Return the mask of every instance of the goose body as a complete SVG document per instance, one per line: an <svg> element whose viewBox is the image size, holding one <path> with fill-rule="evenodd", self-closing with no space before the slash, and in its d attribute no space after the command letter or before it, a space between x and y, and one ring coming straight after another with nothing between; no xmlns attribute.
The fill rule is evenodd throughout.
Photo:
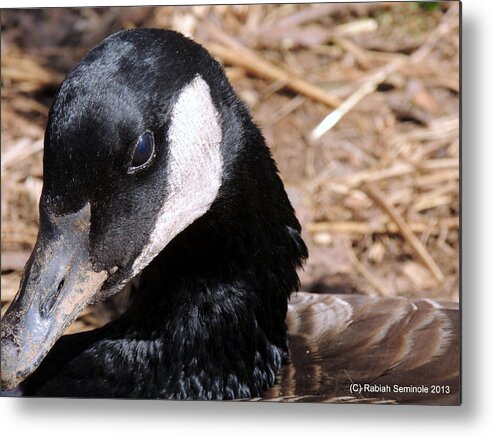
<svg viewBox="0 0 493 437"><path fill-rule="evenodd" d="M173 31L141 29L115 33L96 47L67 75L58 92L50 114L45 138L44 183L40 204L40 229L36 245L24 272L20 290L2 321L2 389L17 388L23 395L48 396L189 399L234 399L259 397L304 400L328 400L344 396L362 399L368 394L347 394L348 381L404 381L448 384L457 396L457 311L424 301L412 302L405 299L376 300L366 297L293 294L299 283L296 270L307 256L300 228L264 139L228 82L219 64L199 45ZM124 288L133 279L132 303L122 317L95 331L60 337L66 327L88 303L100 301ZM409 396L383 398L412 400Z"/></svg>
<svg viewBox="0 0 493 437"><path fill-rule="evenodd" d="M319 295L299 292L291 297L287 317L287 323L289 331L290 361L282 369L279 375L279 383L265 394L264 398L300 402L360 402L419 403L443 405L458 405L460 401L460 328L458 305L452 303L442 304L428 299L386 298L357 295ZM357 383L357 390L350 387Z"/></svg>

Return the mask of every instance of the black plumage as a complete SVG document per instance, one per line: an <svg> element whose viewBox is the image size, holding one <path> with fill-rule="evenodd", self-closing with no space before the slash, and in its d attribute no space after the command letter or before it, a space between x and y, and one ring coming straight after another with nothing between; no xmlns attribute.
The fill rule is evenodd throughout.
<svg viewBox="0 0 493 437"><path fill-rule="evenodd" d="M97 269L109 269L116 264L120 268L102 287L101 296L124 276L147 238L150 225L157 214L158 199L166 182L166 134L169 123L169 108L181 89L199 73L209 85L212 98L221 120L223 169L221 189L209 211L176 237L141 274L138 288L129 311L120 319L98 330L61 338L35 373L23 383L22 390L27 395L225 399L258 396L275 383L275 377L288 352L285 319L288 295L299 285L296 270L308 253L300 235L300 227L283 187L274 162L260 132L228 83L220 66L202 47L174 32L154 30L134 30L113 35L89 53L63 82L51 111L46 135L44 163L45 173L41 209L49 208L50 214L61 215L80 210L89 198L91 205L90 249L92 265ZM160 163L145 173L131 177L120 171L126 155L119 150L150 127L155 133Z"/></svg>

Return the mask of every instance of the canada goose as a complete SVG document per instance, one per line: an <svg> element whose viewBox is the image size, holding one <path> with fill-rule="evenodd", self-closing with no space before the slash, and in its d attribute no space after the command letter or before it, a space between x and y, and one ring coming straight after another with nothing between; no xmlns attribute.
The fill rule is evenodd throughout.
<svg viewBox="0 0 493 437"><path fill-rule="evenodd" d="M20 290L2 321L1 376L3 389L17 388L23 395L187 399L281 398L291 400L372 399L456 403L458 398L458 311L429 302L349 296L327 296L299 293L289 298L299 285L296 270L307 256L299 225L264 139L228 82L219 64L199 45L177 33L163 30L141 29L115 33L89 52L63 81L51 110L45 137L43 190L40 202L40 226L37 242L24 272ZM60 337L85 306L115 294L138 275L130 307L122 317L95 331ZM349 391L349 383L395 383L449 385L450 395L385 394Z"/></svg>

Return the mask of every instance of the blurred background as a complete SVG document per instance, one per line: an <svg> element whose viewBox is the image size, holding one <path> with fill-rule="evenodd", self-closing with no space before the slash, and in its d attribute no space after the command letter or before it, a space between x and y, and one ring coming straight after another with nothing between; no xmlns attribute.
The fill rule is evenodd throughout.
<svg viewBox="0 0 493 437"><path fill-rule="evenodd" d="M38 201L42 186L43 135L54 93L66 74L90 48L111 33L124 28L144 27L167 28L182 32L204 45L225 67L229 79L241 98L247 103L270 146L303 229L311 256L301 274L302 290L323 293L362 293L370 295L421 297L447 301L459 300L459 3L455 2L357 3L166 7L3 9L1 15L1 301L2 315L17 291L22 270L37 237ZM118 301L87 308L68 332L90 329L108 322L117 310Z"/></svg>

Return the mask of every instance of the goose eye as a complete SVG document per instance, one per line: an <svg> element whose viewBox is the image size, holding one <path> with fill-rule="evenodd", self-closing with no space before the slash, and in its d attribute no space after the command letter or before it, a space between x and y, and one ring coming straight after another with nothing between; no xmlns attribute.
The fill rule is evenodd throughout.
<svg viewBox="0 0 493 437"><path fill-rule="evenodd" d="M145 167L150 163L154 155L155 144L154 143L154 137L152 132L146 131L139 139L136 144L134 150L132 159L129 170L129 173L132 173Z"/></svg>

